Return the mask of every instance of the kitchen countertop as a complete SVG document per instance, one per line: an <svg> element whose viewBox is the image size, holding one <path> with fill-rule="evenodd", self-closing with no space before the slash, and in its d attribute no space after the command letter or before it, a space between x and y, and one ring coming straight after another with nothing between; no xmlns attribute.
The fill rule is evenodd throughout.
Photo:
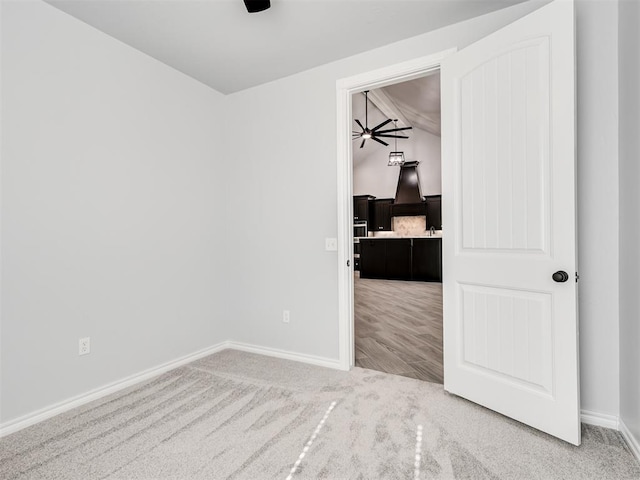
<svg viewBox="0 0 640 480"><path fill-rule="evenodd" d="M430 235L427 233L424 235L406 235L408 236L392 235L373 236L365 237L354 237L354 242L358 243L361 240L366 240L389 239L401 239L405 238L409 239L414 238L434 238L432 239L442 238L442 231L437 231L434 235Z"/></svg>

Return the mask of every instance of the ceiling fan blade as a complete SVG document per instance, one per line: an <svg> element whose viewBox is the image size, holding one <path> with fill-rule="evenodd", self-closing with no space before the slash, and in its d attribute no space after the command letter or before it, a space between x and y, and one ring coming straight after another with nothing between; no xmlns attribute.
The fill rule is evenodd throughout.
<svg viewBox="0 0 640 480"><path fill-rule="evenodd" d="M359 148L363 148L364 145L366 141L366 139L363 139L361 144Z"/></svg>
<svg viewBox="0 0 640 480"><path fill-rule="evenodd" d="M355 121L360 127L364 132L365 130L365 128L358 119L355 119Z"/></svg>
<svg viewBox="0 0 640 480"><path fill-rule="evenodd" d="M381 140L380 140L374 136L371 137L371 138L376 141L384 145L384 146L388 146L389 144Z"/></svg>
<svg viewBox="0 0 640 480"><path fill-rule="evenodd" d="M381 134L379 133L386 133L398 131L409 130L413 128L411 127L401 127L399 128L390 129L386 130L382 130L375 133Z"/></svg>
<svg viewBox="0 0 640 480"><path fill-rule="evenodd" d="M407 139L411 137L399 135L381 134L377 133L376 132L375 137L383 137L394 138Z"/></svg>
<svg viewBox="0 0 640 480"><path fill-rule="evenodd" d="M388 119L378 125L372 129L372 132L374 132L385 125L392 121L391 119Z"/></svg>

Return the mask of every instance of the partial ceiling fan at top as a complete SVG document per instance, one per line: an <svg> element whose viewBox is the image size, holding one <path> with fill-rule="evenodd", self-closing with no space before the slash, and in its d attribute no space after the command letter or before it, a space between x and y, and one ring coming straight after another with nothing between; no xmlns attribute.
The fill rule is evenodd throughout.
<svg viewBox="0 0 640 480"><path fill-rule="evenodd" d="M352 139L355 140L361 138L363 139L359 148L363 148L367 139L371 139L385 146L390 145L379 138L401 138L406 139L410 137L389 133L413 129L411 126L384 130L379 130L392 121L392 119L388 119L371 129L368 128L368 96L369 90L363 92L365 96L365 125L363 126L361 122L356 118L355 121L361 129L362 132L352 131L353 136Z"/></svg>

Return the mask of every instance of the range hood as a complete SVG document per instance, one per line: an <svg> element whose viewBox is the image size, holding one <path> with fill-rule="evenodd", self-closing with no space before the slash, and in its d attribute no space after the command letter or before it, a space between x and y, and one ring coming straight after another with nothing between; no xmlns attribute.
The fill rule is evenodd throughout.
<svg viewBox="0 0 640 480"><path fill-rule="evenodd" d="M417 167L419 163L418 161L407 162L401 166L394 203L391 207L391 216L409 216L426 215L426 205L421 194Z"/></svg>

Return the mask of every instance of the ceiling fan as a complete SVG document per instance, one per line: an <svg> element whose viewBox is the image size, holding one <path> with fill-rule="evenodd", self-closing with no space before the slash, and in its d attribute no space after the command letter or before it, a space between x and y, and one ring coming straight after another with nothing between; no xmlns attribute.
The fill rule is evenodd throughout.
<svg viewBox="0 0 640 480"><path fill-rule="evenodd" d="M245 6L249 13L257 13L265 10L270 8L270 0L244 0Z"/></svg>
<svg viewBox="0 0 640 480"><path fill-rule="evenodd" d="M379 130L393 120L389 118L370 130L368 127L368 90L364 91L365 97L365 126L357 119L354 120L362 130L362 132L352 131L353 136L352 139L355 140L359 138L363 139L360 147L362 149L367 139L371 139L388 147L389 144L379 138L380 137L395 138L402 138L406 139L410 137L389 133L412 129L412 126L406 127L396 128L385 130Z"/></svg>

